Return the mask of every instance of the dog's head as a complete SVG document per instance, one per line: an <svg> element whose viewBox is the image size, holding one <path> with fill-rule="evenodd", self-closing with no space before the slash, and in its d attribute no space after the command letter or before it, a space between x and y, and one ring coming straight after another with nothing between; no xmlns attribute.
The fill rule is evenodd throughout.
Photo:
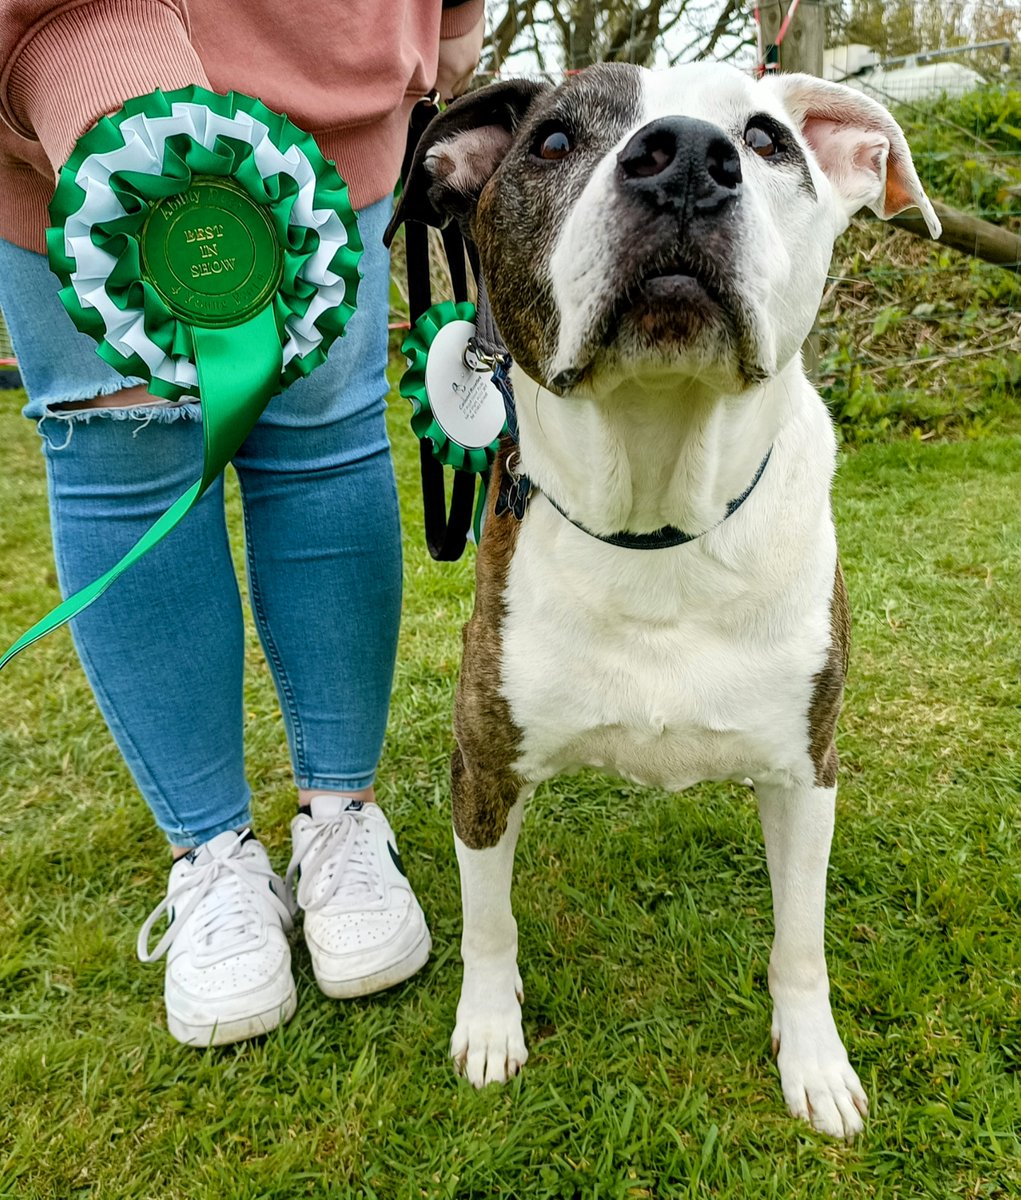
<svg viewBox="0 0 1021 1200"><path fill-rule="evenodd" d="M496 321L516 361L532 378L557 392L597 386L601 377L662 372L696 375L724 391L740 391L774 374L797 353L814 320L835 238L858 209L867 206L884 218L918 204L934 236L940 228L915 172L902 131L884 107L849 88L800 74L756 80L725 65L704 63L655 72L617 63L591 67L556 87L522 80L495 84L461 98L434 120L423 137L392 230L405 218L442 226L454 218L477 244Z"/></svg>

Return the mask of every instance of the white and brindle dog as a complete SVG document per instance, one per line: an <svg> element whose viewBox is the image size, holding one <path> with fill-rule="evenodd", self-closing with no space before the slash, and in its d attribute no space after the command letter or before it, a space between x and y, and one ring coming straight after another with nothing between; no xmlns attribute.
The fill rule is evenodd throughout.
<svg viewBox="0 0 1021 1200"><path fill-rule="evenodd" d="M829 500L836 445L827 409L803 373L800 350L816 315L835 238L863 205L886 217L917 204L935 236L940 228L914 170L903 134L885 108L850 89L799 74L755 80L728 66L698 63L658 73L619 64L592 67L557 87L521 81L496 84L454 102L425 132L393 229L406 217L438 225L455 218L478 246L493 312L511 353L520 435L496 460L477 566L477 589L456 699L452 813L462 882L464 980L450 1052L474 1085L504 1081L525 1063L516 926L510 902L513 859L526 799L542 780L586 765L674 792L702 780L751 781L757 795L773 897L775 937L769 964L773 1039L787 1106L822 1131L849 1138L860 1132L868 1101L831 1017L824 949L824 892L836 792L835 728L847 661L849 622ZM532 484L527 510L508 503L509 485L523 474Z"/></svg>

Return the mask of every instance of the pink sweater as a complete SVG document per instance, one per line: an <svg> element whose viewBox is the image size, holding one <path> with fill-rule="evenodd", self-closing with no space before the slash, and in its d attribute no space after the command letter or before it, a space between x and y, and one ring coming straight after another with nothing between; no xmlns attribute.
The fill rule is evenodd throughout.
<svg viewBox="0 0 1021 1200"><path fill-rule="evenodd" d="M0 238L42 252L55 174L83 132L129 97L198 83L220 93L234 89L257 97L313 134L326 157L335 160L358 208L391 193L398 176L411 106L435 83L440 40L470 33L482 16L483 0L441 10L441 0L191 0L55 0L0 0Z"/></svg>

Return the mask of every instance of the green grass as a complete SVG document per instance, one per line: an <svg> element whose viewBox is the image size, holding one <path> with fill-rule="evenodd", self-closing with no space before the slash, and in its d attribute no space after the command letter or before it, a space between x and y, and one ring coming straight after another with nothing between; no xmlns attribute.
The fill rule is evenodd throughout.
<svg viewBox="0 0 1021 1200"><path fill-rule="evenodd" d="M652 794L594 775L561 780L537 794L521 839L516 896L531 1059L521 1079L479 1094L455 1078L444 1056L458 991L459 901L446 795L450 707L473 564L434 565L422 547L415 449L401 401L393 423L406 523L406 613L381 794L434 931L435 956L410 984L370 1000L335 1004L316 992L303 947L295 951L301 1005L292 1024L261 1042L204 1054L179 1048L162 1029L161 970L134 961L135 932L165 885L165 850L96 713L64 631L29 649L0 678L0 1195L30 1199L285 1200L295 1197L547 1197L1006 1198L1021 1195L1021 948L1021 765L1018 760L1021 657L1021 525L1017 473L1021 439L1001 436L953 444L875 444L843 458L835 502L856 627L852 674L840 738L843 766L829 893L828 945L837 1018L874 1105L865 1136L852 1148L832 1143L787 1117L769 1050L765 971L771 927L766 869L753 804L740 789L704 786L678 798ZM0 641L5 645L55 600L40 458L31 426L16 415L18 396L0 392ZM277 865L285 863L292 798L284 739L270 680L252 637L247 689L249 766L259 828Z"/></svg>

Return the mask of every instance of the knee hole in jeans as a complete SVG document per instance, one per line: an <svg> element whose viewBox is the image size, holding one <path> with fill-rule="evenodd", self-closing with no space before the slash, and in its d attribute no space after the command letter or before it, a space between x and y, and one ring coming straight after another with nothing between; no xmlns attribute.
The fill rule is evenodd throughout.
<svg viewBox="0 0 1021 1200"><path fill-rule="evenodd" d="M69 401L51 405L50 410L53 415L93 409L144 407L168 403L150 394L144 385L137 385L122 389L111 394L102 394L80 400Z"/></svg>
<svg viewBox="0 0 1021 1200"><path fill-rule="evenodd" d="M144 385L133 385L108 393L101 393L91 397L48 403L44 416L37 423L38 431L51 450L59 451L67 448L70 444L75 426L97 419L135 422L135 434L153 423L170 423L180 419L201 421L201 407L197 401L189 399L174 403L150 394Z"/></svg>

